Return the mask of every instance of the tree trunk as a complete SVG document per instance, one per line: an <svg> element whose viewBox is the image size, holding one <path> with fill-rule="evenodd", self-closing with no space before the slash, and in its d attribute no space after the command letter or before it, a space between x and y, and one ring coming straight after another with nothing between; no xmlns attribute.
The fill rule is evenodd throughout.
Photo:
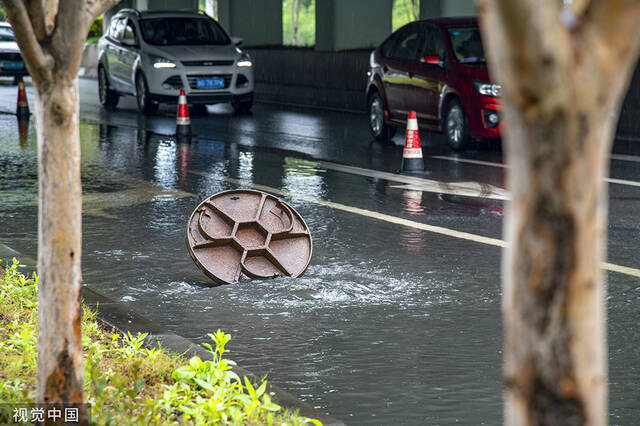
<svg viewBox="0 0 640 426"><path fill-rule="evenodd" d="M640 5L626 0L577 0L563 8L561 2L533 0L479 0L478 9L493 79L502 84L504 117L503 147L510 167L507 182L512 195L505 223L505 236L509 245L503 258L503 285L505 407L505 423L509 425L607 425L606 281L600 265L606 257L607 190L603 180L608 174L608 156L619 107L635 62L640 38Z"/></svg>
<svg viewBox="0 0 640 426"><path fill-rule="evenodd" d="M81 339L81 245L82 241L79 118L77 75L88 30L95 17L116 4L119 0L2 0L36 92L35 113L37 128L39 167L39 184L38 267L39 279L37 395L36 402L46 404L47 408L55 404L83 404L83 365ZM79 424L87 424L84 406L79 405Z"/></svg>
<svg viewBox="0 0 640 426"><path fill-rule="evenodd" d="M38 379L37 400L46 404L65 403L82 404L83 363L81 341L81 309L80 298L81 276L81 210L80 147L78 120L78 88L76 79L70 80L61 74L52 82L42 82L36 87L35 112L37 122L39 163L39 247L38 256L39 286L39 336L47 338L47 345L39 344L38 349Z"/></svg>
<svg viewBox="0 0 640 426"><path fill-rule="evenodd" d="M601 263L605 257L607 202L607 191L602 179L606 175L610 135L613 124L611 119L602 120L586 111L597 111L596 106L581 104L579 112L568 106L546 115L544 111L530 111L526 117L515 113L506 113L509 129L506 155L511 165L508 184L513 198L507 220L505 232L510 245L504 260L503 307L505 322L505 378L507 386L505 415L507 424L533 424L606 425L607 382L605 332L606 328L605 283Z"/></svg>

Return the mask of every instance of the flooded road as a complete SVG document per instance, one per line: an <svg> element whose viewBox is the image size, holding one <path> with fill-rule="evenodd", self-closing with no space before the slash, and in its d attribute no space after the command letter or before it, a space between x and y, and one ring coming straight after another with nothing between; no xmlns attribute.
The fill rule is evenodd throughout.
<svg viewBox="0 0 640 426"><path fill-rule="evenodd" d="M368 134L364 115L257 105L252 116L235 117L223 106L211 108L209 117L192 117L198 137L188 144L173 140L174 110L166 107L157 117L140 117L125 98L121 109L108 114L95 106L90 82L80 81L86 95L81 106L84 232L83 264L85 285L178 334L199 343L218 327L232 335L230 358L259 375L268 374L270 380L332 416L354 425L497 424L502 422L500 280L501 232L505 192L501 153L494 147L481 144L461 157L451 153L438 138L422 135L428 173L416 179L389 174L399 167L402 137L396 137L396 144L373 142ZM253 187L280 195L302 215L311 231L314 244L310 267L302 278L248 281L217 287L193 264L185 244L186 221L200 202L215 192L241 187ZM619 154L632 157L612 161L611 177L623 182L610 184L609 263L630 268L626 273L609 272L610 423L615 424L640 424L640 326L640 278L633 275L640 266L637 254L639 225L635 213L640 205L640 165L629 144L621 144ZM20 129L14 117L0 114L0 259L15 255L26 260L36 258L37 200L36 140L33 125Z"/></svg>

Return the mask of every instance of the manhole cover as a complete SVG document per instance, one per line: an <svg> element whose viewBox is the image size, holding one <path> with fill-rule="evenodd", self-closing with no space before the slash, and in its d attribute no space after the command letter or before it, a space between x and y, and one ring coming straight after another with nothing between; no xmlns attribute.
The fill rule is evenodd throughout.
<svg viewBox="0 0 640 426"><path fill-rule="evenodd" d="M272 195L254 190L240 189L221 192L213 195L199 205L190 217L187 230L187 246L192 259L204 273L218 283L226 284L245 279L273 278L280 276L299 277L305 272L310 262L312 251L312 244L310 232L302 217L288 204Z"/></svg>

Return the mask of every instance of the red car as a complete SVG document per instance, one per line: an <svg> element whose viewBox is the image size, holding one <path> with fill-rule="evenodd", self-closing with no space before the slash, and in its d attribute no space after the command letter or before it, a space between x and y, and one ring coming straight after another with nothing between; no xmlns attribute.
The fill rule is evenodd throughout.
<svg viewBox="0 0 640 426"><path fill-rule="evenodd" d="M383 140L392 137L398 127L405 128L408 113L413 110L417 112L419 128L443 132L452 148L457 151L463 150L471 138L488 139L500 137L500 86L491 82L488 72L478 24L476 18L442 18L413 22L399 29L388 37L371 55L366 97L368 109L370 130L376 139Z"/></svg>

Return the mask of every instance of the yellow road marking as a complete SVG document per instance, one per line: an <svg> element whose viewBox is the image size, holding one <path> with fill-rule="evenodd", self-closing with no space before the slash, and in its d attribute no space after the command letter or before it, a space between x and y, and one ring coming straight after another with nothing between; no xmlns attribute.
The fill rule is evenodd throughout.
<svg viewBox="0 0 640 426"><path fill-rule="evenodd" d="M219 179L239 186L247 186L262 191L300 200L334 209L351 213L395 224L451 237L484 244L502 248L507 247L507 243L502 240L478 235L423 223L381 213L359 208L287 191L280 190L276 188L244 181L228 177L219 177ZM603 262L601 267L608 271L615 272L640 278L640 269L639 269ZM204 172L190 171L190 173L211 178L212 175Z"/></svg>

